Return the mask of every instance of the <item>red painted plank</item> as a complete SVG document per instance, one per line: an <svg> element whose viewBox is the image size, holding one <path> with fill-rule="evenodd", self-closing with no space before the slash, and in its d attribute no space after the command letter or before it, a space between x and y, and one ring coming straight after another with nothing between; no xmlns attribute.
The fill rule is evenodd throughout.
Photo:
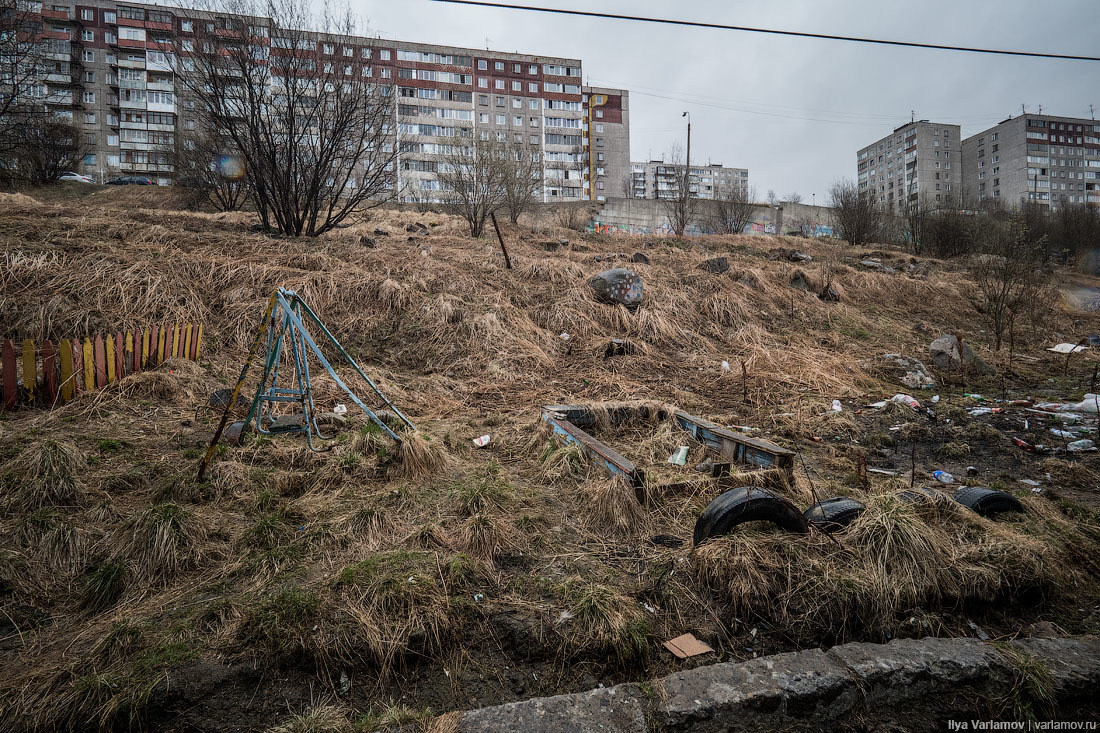
<svg viewBox="0 0 1100 733"><path fill-rule="evenodd" d="M9 339L5 339L0 350L0 360L3 370L3 396L4 404L7 409L12 409L16 406L18 397L16 356L13 342Z"/></svg>
<svg viewBox="0 0 1100 733"><path fill-rule="evenodd" d="M101 335L97 335L93 342L95 370L95 384L96 388L101 388L107 385L107 376L104 341Z"/></svg>
<svg viewBox="0 0 1100 733"><path fill-rule="evenodd" d="M116 379L121 379L125 374L124 339L122 332L117 332L114 336L115 348L115 367Z"/></svg>
<svg viewBox="0 0 1100 733"><path fill-rule="evenodd" d="M157 351L157 345L159 333L159 325L153 325L150 331L150 345L146 363L146 368L158 366L156 357Z"/></svg>
<svg viewBox="0 0 1100 733"><path fill-rule="evenodd" d="M137 373L142 371L142 331L137 329L134 333L133 370L133 373Z"/></svg>
<svg viewBox="0 0 1100 733"><path fill-rule="evenodd" d="M57 379L57 361L55 349L51 340L47 339L43 343L41 351L44 383L47 398L51 406L57 401L58 390Z"/></svg>
<svg viewBox="0 0 1100 733"><path fill-rule="evenodd" d="M85 386L83 378L84 372L83 368L82 345L80 339L72 339L73 349L74 387L74 394L85 391Z"/></svg>

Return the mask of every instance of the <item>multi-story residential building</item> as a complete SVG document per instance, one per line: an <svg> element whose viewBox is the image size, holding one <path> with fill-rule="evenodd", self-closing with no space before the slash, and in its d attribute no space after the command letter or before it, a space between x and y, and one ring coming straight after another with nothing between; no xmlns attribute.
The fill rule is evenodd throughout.
<svg viewBox="0 0 1100 733"><path fill-rule="evenodd" d="M461 134L522 144L543 165L544 185L540 195L544 201L590 199L587 114L581 83L581 60L440 46L410 42L316 34L315 42L293 51L315 54L319 64L350 66L352 61L377 83L392 85L399 151L395 186L404 201L439 198L438 155ZM265 51L279 52L281 40L270 19L225 17L201 11L108 0L86 0L74 5L17 0L41 16L43 42L51 65L44 79L43 100L57 113L73 120L91 149L82 170L102 181L121 174L144 174L168 184L174 173L169 150L180 132L195 128L194 104L173 72L172 49L193 47L196 27L202 22L212 34L248 26L251 43L266 46ZM605 115L617 104L615 141L628 136L625 93L606 94Z"/></svg>
<svg viewBox="0 0 1100 733"><path fill-rule="evenodd" d="M587 179L591 184L589 198L603 202L608 197L623 196L624 181L630 181L629 96L626 90L584 86L583 92L586 105Z"/></svg>
<svg viewBox="0 0 1100 733"><path fill-rule="evenodd" d="M631 163L632 194L634 198L643 198L654 199L676 197L678 189L678 180L683 174L683 164L665 163L663 159ZM697 199L716 199L729 192L735 191L747 197L749 191L748 178L748 170L744 168L730 168L715 163L702 166L692 165L690 173L690 190Z"/></svg>
<svg viewBox="0 0 1100 733"><path fill-rule="evenodd" d="M1084 204L1100 206L1100 123L1090 119L1025 114L1002 122L963 141L964 187L969 200L982 204L994 203L1010 207L1026 201L1056 210L1063 205Z"/></svg>
<svg viewBox="0 0 1100 733"><path fill-rule="evenodd" d="M960 126L921 120L907 123L898 127L889 135L857 151L857 178L859 190L872 196L876 202L898 212L919 201L932 205L943 203L961 197L963 164L961 150Z"/></svg>

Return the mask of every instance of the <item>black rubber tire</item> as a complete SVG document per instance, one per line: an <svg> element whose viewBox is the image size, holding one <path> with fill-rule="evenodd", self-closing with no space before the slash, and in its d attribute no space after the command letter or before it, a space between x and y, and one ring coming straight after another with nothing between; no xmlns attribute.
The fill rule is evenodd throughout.
<svg viewBox="0 0 1100 733"><path fill-rule="evenodd" d="M765 489L757 487L740 487L726 491L716 498L706 507L697 520L693 535L693 544L698 545L709 538L727 533L735 526L745 522L761 520L769 521L786 530L797 533L807 533L809 529L807 520L791 502Z"/></svg>
<svg viewBox="0 0 1100 733"><path fill-rule="evenodd" d="M979 487L962 487L955 492L953 498L982 516L989 517L1003 512L1010 511L1022 513L1026 510L1020 501L1007 492Z"/></svg>
<svg viewBox="0 0 1100 733"><path fill-rule="evenodd" d="M866 507L862 503L846 497L836 497L823 500L813 505L804 512L803 516L812 524L826 531L831 532L845 528L861 514L865 511Z"/></svg>

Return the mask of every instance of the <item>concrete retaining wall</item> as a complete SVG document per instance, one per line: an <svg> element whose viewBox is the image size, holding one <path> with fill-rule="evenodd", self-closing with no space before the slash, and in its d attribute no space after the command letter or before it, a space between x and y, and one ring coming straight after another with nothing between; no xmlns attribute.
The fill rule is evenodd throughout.
<svg viewBox="0 0 1100 733"><path fill-rule="evenodd" d="M609 198L589 224L589 231L615 233L646 234L668 234L672 231L660 201L648 199ZM764 204L756 206L753 221L746 229L745 233L756 234L803 234L807 236L833 236L832 209L804 204L784 203L776 207ZM696 236L710 231L704 216L708 202L704 200L698 203L699 215L686 232Z"/></svg>
<svg viewBox="0 0 1100 733"><path fill-rule="evenodd" d="M1019 703L1027 703L1038 719L1093 720L1100 702L1094 692L1100 680L1100 639L1088 637L1077 639L1023 639L1001 647L969 638L905 640L882 644L852 643L830 649L780 654L738 663L724 663L678 672L647 684L626 684L574 694L528 700L465 712L459 720L460 731L487 731L644 733L648 730L704 732L723 731L808 730L847 728L906 730L948 730L948 721L1013 720ZM1026 698L1029 678L1020 669L1040 670L1046 682L1053 684L1053 708L1046 710Z"/></svg>

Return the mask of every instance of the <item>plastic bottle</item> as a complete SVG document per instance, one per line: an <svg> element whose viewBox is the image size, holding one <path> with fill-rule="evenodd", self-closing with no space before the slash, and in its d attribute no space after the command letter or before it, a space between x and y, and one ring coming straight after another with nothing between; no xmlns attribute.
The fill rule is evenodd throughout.
<svg viewBox="0 0 1100 733"><path fill-rule="evenodd" d="M932 473L934 478L938 481L942 483L949 484L954 482L954 478L952 474L942 470L937 470Z"/></svg>

